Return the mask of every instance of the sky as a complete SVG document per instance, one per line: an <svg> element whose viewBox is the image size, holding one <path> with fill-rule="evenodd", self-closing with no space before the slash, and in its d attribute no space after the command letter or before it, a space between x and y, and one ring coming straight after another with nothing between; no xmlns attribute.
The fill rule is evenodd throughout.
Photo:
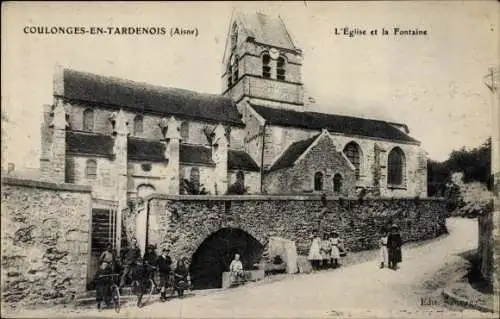
<svg viewBox="0 0 500 319"><path fill-rule="evenodd" d="M131 80L216 94L221 92L221 62L232 10L255 11L281 16L298 47L303 50L303 81L308 94L317 101L312 110L406 123L410 129L410 135L422 142L422 147L433 160L445 160L453 149L478 146L492 134L491 114L492 96L482 81L489 68L499 64L499 3L494 1L446 2L292 2L132 3L4 3L2 9L2 111L10 122L3 125L4 157L18 167L36 168L39 164L41 105L52 103L52 75L56 64L82 71L125 78ZM197 28L198 36L175 37L142 35L62 35L24 34L24 26L127 26ZM391 30L390 36L335 36L334 29L345 27L370 31L385 28ZM417 29L428 31L426 36L393 36L392 28Z"/></svg>

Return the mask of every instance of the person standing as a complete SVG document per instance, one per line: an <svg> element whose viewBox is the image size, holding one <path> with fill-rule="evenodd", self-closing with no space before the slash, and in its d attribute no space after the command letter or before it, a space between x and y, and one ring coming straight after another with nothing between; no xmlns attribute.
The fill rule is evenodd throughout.
<svg viewBox="0 0 500 319"><path fill-rule="evenodd" d="M388 236L387 232L384 228L381 233L383 233L380 235L382 235L379 241L380 249L379 253L380 259L380 268L384 268L387 264L388 267L388 250L387 246L388 240Z"/></svg>
<svg viewBox="0 0 500 319"><path fill-rule="evenodd" d="M124 262L124 270L122 276L121 275L120 287L124 286L127 278L130 278L130 276L133 271L137 266L137 261L141 259L141 252L139 247L137 246L137 242L135 238L131 238L131 245L128 249L125 255Z"/></svg>
<svg viewBox="0 0 500 319"><path fill-rule="evenodd" d="M172 261L167 248L163 248L162 251L161 255L159 256L157 260L157 264L160 280L160 291L161 295L160 300L162 301L166 301L166 288L167 284L169 284L169 277L171 270Z"/></svg>
<svg viewBox="0 0 500 319"><path fill-rule="evenodd" d="M175 287L177 291L180 298L182 298L184 294L184 290L189 288L190 284L189 268L188 267L187 262L187 258L183 257L178 260L176 267L174 271L175 283Z"/></svg>
<svg viewBox="0 0 500 319"><path fill-rule="evenodd" d="M326 233L325 233L321 242L321 247L320 251L322 259L323 268L327 268L331 260L332 249L332 245Z"/></svg>
<svg viewBox="0 0 500 319"><path fill-rule="evenodd" d="M112 248L112 244L107 242L106 246L106 250L102 252L102 253L99 258L99 263L100 265L104 263L106 263L111 272L114 272L116 267L116 257L115 253Z"/></svg>
<svg viewBox="0 0 500 319"><path fill-rule="evenodd" d="M331 252L332 266L336 269L339 265L340 255L340 251L339 247L341 243L339 236L337 232L333 232L331 238L329 239L331 246Z"/></svg>
<svg viewBox="0 0 500 319"><path fill-rule="evenodd" d="M101 306L103 300L108 307L111 299L111 289L112 279L110 275L111 273L111 269L107 262L102 262L99 268L94 277L94 281L96 288L96 298L97 308L100 312Z"/></svg>
<svg viewBox="0 0 500 319"><path fill-rule="evenodd" d="M398 263L402 262L402 252L401 254L402 239L399 231L399 227L395 224L393 224L389 233L388 238L387 244L389 261L389 268L394 269L392 270L397 270L398 266Z"/></svg>
<svg viewBox="0 0 500 319"><path fill-rule="evenodd" d="M320 265L322 257L320 252L321 244L321 239L317 233L316 231L315 233L312 240L312 241L309 252L308 259L310 262L313 269L318 269Z"/></svg>

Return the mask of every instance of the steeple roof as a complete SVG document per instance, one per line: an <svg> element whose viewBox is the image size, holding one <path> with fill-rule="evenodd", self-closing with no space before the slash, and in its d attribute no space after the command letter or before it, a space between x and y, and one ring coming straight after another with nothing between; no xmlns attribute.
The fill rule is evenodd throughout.
<svg viewBox="0 0 500 319"><path fill-rule="evenodd" d="M239 20L243 29L247 36L252 37L258 42L272 46L292 50L297 50L298 48L294 44L292 39L284 23L280 17L274 17L258 12L245 13L239 12L236 16Z"/></svg>

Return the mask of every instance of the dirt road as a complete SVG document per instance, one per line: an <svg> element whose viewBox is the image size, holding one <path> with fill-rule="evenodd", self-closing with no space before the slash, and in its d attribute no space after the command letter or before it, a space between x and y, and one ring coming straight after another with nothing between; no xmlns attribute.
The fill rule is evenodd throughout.
<svg viewBox="0 0 500 319"><path fill-rule="evenodd" d="M437 296L422 288L422 283L431 278L447 263L451 263L460 258L456 255L477 247L477 220L459 219L448 219L450 235L434 242L415 248L403 249L403 262L399 270L379 269L377 261L367 262L335 270L319 272L307 275L298 275L278 282L245 286L181 300L176 299L163 303L154 303L141 309L135 307L123 308L118 317L206 318L251 317L255 318L300 317L314 318L321 317L409 317L436 316L441 318L454 317L492 317L476 311L452 312L447 310ZM97 316L114 317L118 315L112 310L98 311L88 310L72 310L73 314L93 317ZM24 315L53 317L59 314L41 311L36 313L30 313ZM68 316L68 312L62 312L58 315Z"/></svg>

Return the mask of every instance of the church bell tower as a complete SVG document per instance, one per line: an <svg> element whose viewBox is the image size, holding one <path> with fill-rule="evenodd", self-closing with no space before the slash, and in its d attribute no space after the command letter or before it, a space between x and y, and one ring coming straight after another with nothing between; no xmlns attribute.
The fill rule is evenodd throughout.
<svg viewBox="0 0 500 319"><path fill-rule="evenodd" d="M302 50L296 47L284 23L280 17L273 17L260 13L234 13L231 19L222 64L222 94L230 97L237 105L241 105L243 101L276 108L301 109L304 105L304 92L301 73L302 61Z"/></svg>

